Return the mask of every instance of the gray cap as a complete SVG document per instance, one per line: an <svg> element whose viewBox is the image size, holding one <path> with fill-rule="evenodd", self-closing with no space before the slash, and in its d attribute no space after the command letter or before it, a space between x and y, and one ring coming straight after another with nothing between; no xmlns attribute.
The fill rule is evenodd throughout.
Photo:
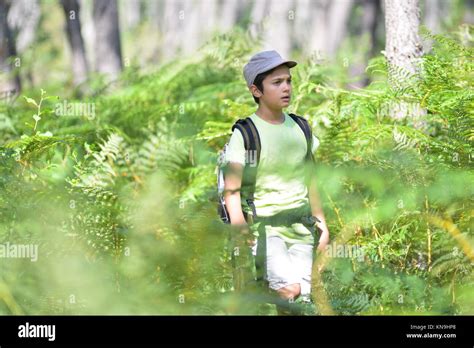
<svg viewBox="0 0 474 348"><path fill-rule="evenodd" d="M269 51L263 51L258 53L251 57L250 61L244 66L243 73L248 87L252 86L257 75L270 70L283 64L286 64L290 69L298 64L294 61L286 60L281 57L279 53L274 50Z"/></svg>

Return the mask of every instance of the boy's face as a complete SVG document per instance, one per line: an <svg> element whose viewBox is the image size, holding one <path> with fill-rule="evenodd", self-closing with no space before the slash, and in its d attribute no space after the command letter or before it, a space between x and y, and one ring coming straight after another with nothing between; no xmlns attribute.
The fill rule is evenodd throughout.
<svg viewBox="0 0 474 348"><path fill-rule="evenodd" d="M290 104L292 88L291 83L291 75L288 66L283 65L278 67L263 80L263 93L257 89L255 85L251 85L251 90L254 96L258 97L261 104L265 104L269 109L277 110L285 108Z"/></svg>

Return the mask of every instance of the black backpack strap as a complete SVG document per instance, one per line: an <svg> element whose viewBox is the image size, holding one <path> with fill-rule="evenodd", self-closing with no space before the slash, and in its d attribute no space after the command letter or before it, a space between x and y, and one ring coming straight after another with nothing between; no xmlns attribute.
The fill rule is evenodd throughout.
<svg viewBox="0 0 474 348"><path fill-rule="evenodd" d="M305 136L307 143L307 149L306 160L314 162L314 158L312 152L312 148L313 140L311 127L306 119L300 116L293 114L289 114L289 115L298 125L302 130Z"/></svg>
<svg viewBox="0 0 474 348"><path fill-rule="evenodd" d="M257 128L249 116L245 119L240 119L232 126L232 132L236 128L241 132L244 140L244 145L246 152L246 164L244 170L243 184L249 187L248 195L246 202L251 209L253 214L253 219L257 217L254 201L254 196L258 164L260 159L261 145L259 134ZM252 159L257 160L252 164Z"/></svg>

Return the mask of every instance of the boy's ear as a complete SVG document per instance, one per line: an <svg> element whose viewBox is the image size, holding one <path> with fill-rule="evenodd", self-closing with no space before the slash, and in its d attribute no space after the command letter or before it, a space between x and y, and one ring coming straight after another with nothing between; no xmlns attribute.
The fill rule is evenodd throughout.
<svg viewBox="0 0 474 348"><path fill-rule="evenodd" d="M260 98L263 94L257 87L256 85L252 84L249 88L250 91L254 97Z"/></svg>

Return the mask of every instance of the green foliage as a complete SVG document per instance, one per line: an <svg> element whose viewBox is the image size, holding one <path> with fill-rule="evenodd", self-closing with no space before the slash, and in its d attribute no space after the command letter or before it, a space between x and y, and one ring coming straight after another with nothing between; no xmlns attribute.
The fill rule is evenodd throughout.
<svg viewBox="0 0 474 348"><path fill-rule="evenodd" d="M45 94L19 99L14 106L0 108L0 133L3 143L0 149L0 243L30 243L39 245L38 263L22 259L3 259L0 280L0 313L65 313L208 314L249 313L274 314L274 309L242 305L247 300L234 295L227 227L220 223L215 213L215 165L218 150L227 142L233 122L254 112L256 105L244 85L240 70L256 43L240 31L213 39L196 56L166 64L153 73L124 75L114 89L80 100L43 99ZM316 153L320 192L333 244L357 246L363 253L362 257L332 257L322 275L330 304L337 314L472 314L472 218L472 160L473 146L472 43L436 34L434 51L423 58L423 76L403 91L395 91L386 83L387 69L383 56L372 59L367 70L374 83L356 92L342 88L345 80L333 81L337 67L307 60L294 69L294 103L289 110L308 117L321 144ZM95 118L82 115L61 118L54 110L60 102L86 102L95 107ZM423 120L389 118L389 107L402 100L424 109ZM435 216L441 223L432 223Z"/></svg>

